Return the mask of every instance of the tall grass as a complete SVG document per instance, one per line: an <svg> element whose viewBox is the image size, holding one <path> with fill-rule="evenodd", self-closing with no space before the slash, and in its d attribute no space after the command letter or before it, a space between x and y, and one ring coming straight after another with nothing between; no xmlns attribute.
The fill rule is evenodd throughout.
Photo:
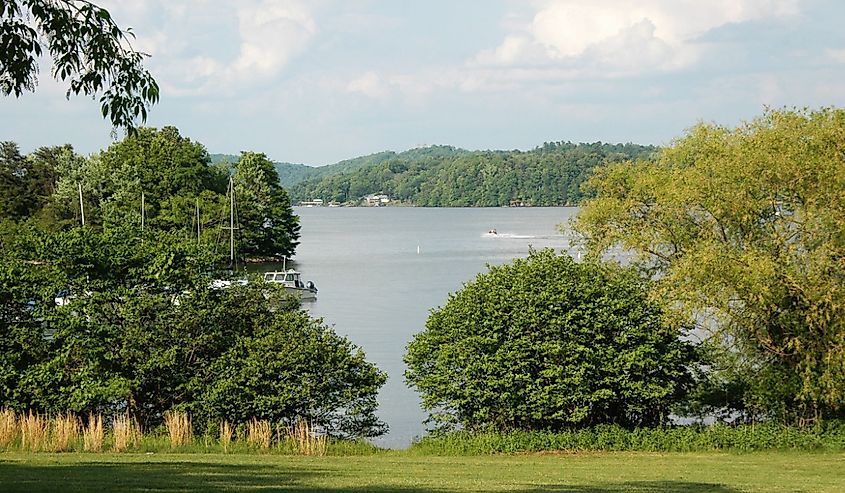
<svg viewBox="0 0 845 493"><path fill-rule="evenodd" d="M55 452L66 452L72 450L78 441L80 426L79 420L76 416L69 414L61 414L52 420L50 443L50 451Z"/></svg>
<svg viewBox="0 0 845 493"><path fill-rule="evenodd" d="M167 428L170 440L171 448L178 448L192 444L193 435L191 419L187 413L178 411L167 411L164 415L166 428Z"/></svg>
<svg viewBox="0 0 845 493"><path fill-rule="evenodd" d="M30 411L27 415L21 417L19 421L21 436L21 449L35 452L47 449L49 433L48 426L48 420L44 417L38 414L34 414Z"/></svg>
<svg viewBox="0 0 845 493"><path fill-rule="evenodd" d="M113 448L114 452L123 452L127 450L131 447L136 447L140 444L141 433L137 422L127 413L114 416L112 424Z"/></svg>
<svg viewBox="0 0 845 493"><path fill-rule="evenodd" d="M87 426L84 427L83 432L83 447L85 451L94 452L99 452L103 450L104 435L103 418L101 414L89 414Z"/></svg>
<svg viewBox="0 0 845 493"><path fill-rule="evenodd" d="M3 409L0 412L0 448L6 448L11 446L18 438L18 423L16 414L13 410Z"/></svg>
<svg viewBox="0 0 845 493"><path fill-rule="evenodd" d="M220 423L219 434L220 434L219 439L220 446L222 447L224 453L228 453L231 445L232 440L233 430L231 425L228 421L224 420Z"/></svg>
<svg viewBox="0 0 845 493"><path fill-rule="evenodd" d="M299 419L288 430L286 440L296 454L311 456L322 456L326 455L328 446L328 438L324 435L318 435L309 422L303 419Z"/></svg>
<svg viewBox="0 0 845 493"><path fill-rule="evenodd" d="M315 429L308 421L300 420L288 427L265 420L253 419L237 426L225 420L216 425L209 427L201 443L194 440L190 416L183 412L165 412L166 434L159 433L143 434L138 421L128 414L119 414L110 418L110 426L101 414L90 414L85 421L71 414L62 414L51 418L31 412L19 415L11 410L0 410L0 452L16 450L27 452L62 452L71 451L102 452L106 450L119 453L128 451L161 452L172 449L190 453L224 452L252 453L256 452L323 456L328 454L330 447L333 455L371 455L382 450L365 441L341 440L330 440Z"/></svg>
<svg viewBox="0 0 845 493"><path fill-rule="evenodd" d="M262 450L268 450L270 447L272 436L272 428L268 420L259 420L254 418L247 423L247 443Z"/></svg>

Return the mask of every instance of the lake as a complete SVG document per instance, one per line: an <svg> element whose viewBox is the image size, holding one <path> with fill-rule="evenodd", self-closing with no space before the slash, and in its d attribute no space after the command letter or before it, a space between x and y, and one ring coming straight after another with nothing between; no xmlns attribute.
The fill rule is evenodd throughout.
<svg viewBox="0 0 845 493"><path fill-rule="evenodd" d="M406 386L403 380L405 347L415 334L423 330L430 310L445 304L450 294L485 270L487 264L504 264L517 257L527 257L530 247L537 249L551 247L558 251L570 248L570 236L559 232L557 227L574 216L577 208L420 208L400 207L362 208L294 207L301 220L301 238L294 264L306 280L313 280L319 289L318 300L304 305L313 316L319 317L364 350L369 361L388 373L388 381L379 394L379 416L391 427L388 435L373 441L383 447L406 448L414 438L425 434L424 418L417 393ZM486 234L492 227L498 231L496 236Z"/></svg>

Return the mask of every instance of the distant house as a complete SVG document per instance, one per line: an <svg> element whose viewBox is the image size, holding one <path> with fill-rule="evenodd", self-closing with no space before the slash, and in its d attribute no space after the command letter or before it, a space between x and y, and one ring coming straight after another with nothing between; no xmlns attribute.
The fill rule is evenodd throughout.
<svg viewBox="0 0 845 493"><path fill-rule="evenodd" d="M384 194L371 194L364 197L367 206L373 207L377 207L384 206L389 204L390 200L389 196Z"/></svg>

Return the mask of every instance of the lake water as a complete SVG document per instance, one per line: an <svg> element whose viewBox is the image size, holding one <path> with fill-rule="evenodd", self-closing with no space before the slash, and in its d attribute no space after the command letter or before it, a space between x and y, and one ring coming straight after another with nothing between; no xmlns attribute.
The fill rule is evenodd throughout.
<svg viewBox="0 0 845 493"><path fill-rule="evenodd" d="M577 208L311 208L295 207L301 222L301 242L293 265L303 273L303 278L315 282L319 290L317 301L305 305L312 315L319 317L364 350L369 361L388 373L388 381L379 394L379 415L390 427L389 434L374 441L381 446L404 449L416 437L424 435L426 414L421 410L418 395L406 386L403 377L405 347L415 334L423 330L430 310L446 303L449 294L485 270L487 264L504 264L517 257L527 257L530 246L536 249L551 247L558 251L570 248L570 235L558 232L557 225L569 222ZM486 234L492 227L498 231L496 237Z"/></svg>

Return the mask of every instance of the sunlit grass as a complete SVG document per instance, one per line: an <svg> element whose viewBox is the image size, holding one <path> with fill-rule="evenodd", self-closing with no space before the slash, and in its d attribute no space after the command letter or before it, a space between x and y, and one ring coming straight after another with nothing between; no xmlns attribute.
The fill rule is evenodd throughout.
<svg viewBox="0 0 845 493"><path fill-rule="evenodd" d="M176 454L34 454L17 452L0 454L0 480L4 491L60 491L67 493L78 491L279 491L302 492L330 491L425 492L471 491L486 492L514 491L521 492L613 493L632 492L730 493L739 492L845 492L845 453L823 453L771 452L746 454L706 453L587 453L481 456L471 457L423 457L392 451L368 456L328 457L288 456L261 454Z"/></svg>

